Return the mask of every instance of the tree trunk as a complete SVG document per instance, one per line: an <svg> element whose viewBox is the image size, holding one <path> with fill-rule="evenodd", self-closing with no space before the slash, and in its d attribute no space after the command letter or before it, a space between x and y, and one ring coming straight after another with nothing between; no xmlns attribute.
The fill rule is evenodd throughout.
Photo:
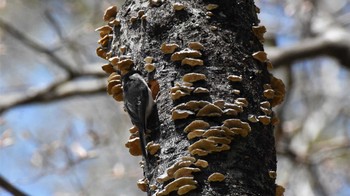
<svg viewBox="0 0 350 196"><path fill-rule="evenodd" d="M257 26L259 22L256 15L258 9L252 0L223 0L219 1L199 0L180 1L184 6L183 10L174 10L174 4L179 1L171 0L161 1L127 0L116 16L120 23L114 23L113 30L114 38L102 48L107 54L107 59L117 55L120 59L127 58L133 59L133 69L141 70L146 77L144 58L148 56L152 57L156 70L148 74L149 79L154 79L160 84L160 90L156 101L157 109L150 118L148 127L151 131L148 141L160 144L161 149L147 160L149 166L144 170L149 182L148 194L163 195L173 195L185 193L190 190L187 195L275 195L275 182L276 160L273 132L273 125L276 121L270 107L280 103L283 92L280 81L275 79L268 71L269 62L264 56L261 36L262 32L253 32L253 26ZM193 130L187 126L195 120L206 121ZM187 73L200 73L199 78L189 78ZM189 42L200 42L204 47L194 43L189 47ZM196 65L190 67L191 61ZM261 31L263 27L255 27ZM214 172L220 174L211 176ZM187 57L185 61L180 59ZM163 43L163 50L160 49Z"/></svg>

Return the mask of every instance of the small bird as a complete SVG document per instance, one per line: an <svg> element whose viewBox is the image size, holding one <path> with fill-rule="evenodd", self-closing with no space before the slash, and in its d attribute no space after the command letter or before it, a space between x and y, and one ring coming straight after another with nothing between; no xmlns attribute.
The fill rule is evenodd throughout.
<svg viewBox="0 0 350 196"><path fill-rule="evenodd" d="M130 117L133 124L138 127L141 147L142 153L147 165L147 161L148 155L147 156L146 146L145 133L147 129L147 120L152 112L153 107L155 103L152 96L152 93L146 82L141 75L141 73L137 71L130 71L122 77L123 87L124 102L124 106Z"/></svg>

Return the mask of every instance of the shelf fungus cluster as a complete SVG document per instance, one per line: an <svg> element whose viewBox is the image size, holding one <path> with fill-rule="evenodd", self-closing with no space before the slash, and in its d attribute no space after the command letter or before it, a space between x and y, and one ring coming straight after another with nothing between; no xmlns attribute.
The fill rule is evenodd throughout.
<svg viewBox="0 0 350 196"><path fill-rule="evenodd" d="M117 7L115 6L109 6L105 11L103 18L103 20L107 22L109 24L99 27L94 31L98 31L100 35L100 40L99 38L98 43L102 46L99 46L96 50L96 55L106 60L107 59L111 56L111 52L108 51L109 46L113 38L113 27L121 25L120 24L120 20L116 18L117 11ZM109 66L105 65L101 67L105 72L109 73L114 72L114 71L111 65Z"/></svg>
<svg viewBox="0 0 350 196"><path fill-rule="evenodd" d="M97 56L109 61L107 64L102 65L102 70L109 74L108 80L107 90L108 94L112 96L117 101L123 101L123 91L121 81L121 75L125 74L131 69L133 65L133 61L125 55L120 57L112 57L111 44L113 37L113 28L120 25L120 20L115 17L118 11L116 6L111 6L106 9L104 13L103 20L107 22L108 24L100 27L96 29L100 34L100 38L97 42L101 45L96 49ZM121 46L119 49L121 54L124 54L126 50L126 46ZM120 71L117 73L116 71Z"/></svg>
<svg viewBox="0 0 350 196"><path fill-rule="evenodd" d="M171 58L170 56L171 61L176 62L181 62L181 65L187 65L192 67L199 66L203 66L204 64L202 59L198 59L202 56L202 53L199 51L204 49L204 47L201 43L197 42L192 42L188 43L188 48L182 49L184 50L176 51L179 49L179 45L174 43L163 43L160 48L163 53L166 54L171 54Z"/></svg>
<svg viewBox="0 0 350 196"><path fill-rule="evenodd" d="M130 23L133 24L139 19L141 20L145 20L147 19L147 15L146 15L144 10L140 10L137 12L137 16L131 16L129 20Z"/></svg>
<svg viewBox="0 0 350 196"><path fill-rule="evenodd" d="M107 80L108 82L107 89L107 93L113 97L116 101L123 101L123 90L121 82L121 75L120 75L115 72L111 73Z"/></svg>
<svg viewBox="0 0 350 196"><path fill-rule="evenodd" d="M208 167L208 162L204 160L195 158L190 156L185 156L178 160L174 164L167 168L163 174L157 178L157 182L162 183L169 182L163 189L156 192L156 196L168 195L172 192L176 190L178 195L183 195L197 188L197 182L194 178L193 173L199 172L204 168Z"/></svg>
<svg viewBox="0 0 350 196"><path fill-rule="evenodd" d="M118 46L115 37L119 32L121 28L121 20L117 18L118 10L116 6L109 6L104 13L103 19L107 24L96 29L100 35L98 42L100 45L96 50L97 55L108 62L102 66L102 70L109 74L108 80L107 91L116 101L123 101L123 96L122 77L130 71L135 69L134 61L131 52L130 45L127 44ZM141 156L142 152L139 135L137 127L135 126L129 129L130 135L129 139L125 145L129 150L130 154L134 156ZM144 70L148 72L150 76L150 73L155 71L156 67L152 56L147 56L144 60ZM147 143L146 148L149 155L157 156L157 154L160 150L160 145L152 141ZM152 95L154 100L159 91L159 83L152 77L149 77L148 85L152 91ZM136 16L130 16L129 23L134 23L140 20L146 20L146 15L144 10L139 10ZM142 179L136 183L141 190L146 191L150 188L156 189L156 187L147 185L149 184L148 179ZM151 1L150 3L154 5L164 1ZM128 22L128 21L122 20L123 24ZM183 192L184 188L181 189Z"/></svg>
<svg viewBox="0 0 350 196"><path fill-rule="evenodd" d="M270 125L268 124L276 125L279 121L279 120L272 110L272 106L273 107L281 103L284 99L285 92L285 88L284 84L282 80L278 79L271 75L270 80L271 84L264 84L263 87L263 97L267 99L268 100L260 102L260 109L263 114L261 115L248 114L248 120L253 123L260 122L264 125Z"/></svg>
<svg viewBox="0 0 350 196"><path fill-rule="evenodd" d="M278 79L272 75L270 77L270 83L263 84L263 90L262 94L266 101L260 102L260 109L262 113L257 115L253 114L248 114L248 120L252 123L260 122L264 125L270 125L268 124L276 125L279 121L277 117L273 112L271 108L283 102L285 94L285 86L282 80ZM253 59L257 60L257 61L266 65L268 69L272 69L273 66L267 57L267 54L263 51L257 51L252 54ZM266 30L265 26L252 26L252 32L262 44L264 41L264 34Z"/></svg>
<svg viewBox="0 0 350 196"><path fill-rule="evenodd" d="M134 156L141 156L142 154L141 146L140 144L140 140L138 130L139 129L135 126L133 126L133 127L129 129L129 131L131 134L129 138L129 139L125 145L125 147L129 149L129 153Z"/></svg>
<svg viewBox="0 0 350 196"><path fill-rule="evenodd" d="M204 74L196 73L187 73L189 74L185 74L182 79L183 81L183 83L182 84L178 83L175 84L174 87L171 88L170 93L171 97L173 101L177 100L185 96L187 96L193 94L209 94L209 90L207 88L198 86L199 87L193 87L193 83L200 81L204 81L206 80L206 76Z"/></svg>
<svg viewBox="0 0 350 196"><path fill-rule="evenodd" d="M179 2L175 3L171 6L173 6L173 10L176 11L181 11L185 9L187 7L182 3L177 3Z"/></svg>

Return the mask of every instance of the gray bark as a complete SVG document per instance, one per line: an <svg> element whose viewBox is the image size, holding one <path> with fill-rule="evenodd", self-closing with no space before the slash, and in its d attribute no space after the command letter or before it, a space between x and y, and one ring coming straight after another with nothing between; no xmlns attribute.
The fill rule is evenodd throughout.
<svg viewBox="0 0 350 196"><path fill-rule="evenodd" d="M160 92L156 101L157 109L149 120L149 128L152 132L148 140L160 144L161 148L157 156L151 156L148 161L150 166L145 172L150 185L156 185L156 190L148 190L152 194L161 191L167 184L171 183L174 179L159 184L156 179L183 156L191 156L187 147L202 138L188 139L183 129L194 120L203 120L209 123L211 127L222 126L225 119L239 119L250 124L251 130L245 138L238 134L231 138L230 150L219 152L213 152L206 156L192 156L198 159L205 159L210 165L206 168L201 168L200 172L193 173L194 177L198 184L196 189L189 192L188 195L275 195L275 179L269 176L269 171L276 171L276 158L274 145L273 128L272 124L264 125L260 122L254 123L248 121L249 114L264 115L260 108L260 103L267 100L263 95L263 85L270 83L270 75L265 64L253 58L252 53L264 50L262 45L252 32L252 26L259 23L256 14L256 9L253 0L223 0L219 1L199 0L181 1L187 7L181 11L174 11L172 4L180 1L169 0L162 2L157 6L151 6L149 1L133 0L127 0L123 7L119 10L117 16L121 21L121 26L114 28L114 38L107 50L112 50L114 56L120 56L119 47L126 46L126 54L130 55L135 64L134 68L142 71L146 78L146 73L143 68L144 64L143 59L147 56L153 57L156 70L154 77L160 84ZM234 103L237 98L245 98L250 103L236 116L223 115L215 117L202 117L196 116L196 111L186 119L172 120L171 111L173 107L191 100L202 100L212 103L222 99L227 103ZM205 48L201 51L202 55L199 59L204 60L204 66L193 67L176 62L171 61L171 54L165 54L159 49L163 43L175 43L179 45L178 51L187 48L188 42L201 42ZM182 83L182 76L191 72L205 74L207 80L193 83L193 87L203 87L209 89L209 94L203 93L198 94L192 93L175 101L171 100L170 89L177 83ZM225 174L225 180L221 182L208 182L208 176L215 172ZM216 9L211 11L214 15L208 18L206 6L210 3L214 3L220 6ZM146 21L138 18L133 22L129 21L131 17L137 17L139 10L144 10L147 17ZM242 76L242 82L231 82L226 78L231 74ZM232 93L234 89L239 90L239 94ZM177 195L175 190L169 195Z"/></svg>

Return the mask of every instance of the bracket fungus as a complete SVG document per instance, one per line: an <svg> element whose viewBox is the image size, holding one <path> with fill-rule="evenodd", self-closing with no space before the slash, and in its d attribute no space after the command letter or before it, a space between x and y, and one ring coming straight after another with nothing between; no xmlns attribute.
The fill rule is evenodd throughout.
<svg viewBox="0 0 350 196"><path fill-rule="evenodd" d="M119 50L121 53L121 54L125 54L126 50L126 45L125 47L124 45L120 47Z"/></svg>
<svg viewBox="0 0 350 196"><path fill-rule="evenodd" d="M236 89L234 89L230 92L235 95L240 95L240 90Z"/></svg>
<svg viewBox="0 0 350 196"><path fill-rule="evenodd" d="M154 71L156 67L155 66L153 63L148 63L146 64L145 64L144 68L147 72L151 73L150 72Z"/></svg>
<svg viewBox="0 0 350 196"><path fill-rule="evenodd" d="M112 88L116 86L119 86L120 88L122 87L121 82L120 80L110 80L108 83L107 88L107 92L109 95L113 94L112 92Z"/></svg>
<svg viewBox="0 0 350 196"><path fill-rule="evenodd" d="M121 93L119 94L117 94L112 96L115 100L119 102L124 100L123 94Z"/></svg>
<svg viewBox="0 0 350 196"><path fill-rule="evenodd" d="M276 125L280 122L279 118L275 115L274 114L271 120L271 125L275 126Z"/></svg>
<svg viewBox="0 0 350 196"><path fill-rule="evenodd" d="M253 58L263 63L267 61L267 54L263 51L260 51L256 52L252 54Z"/></svg>
<svg viewBox="0 0 350 196"><path fill-rule="evenodd" d="M209 19L215 15L210 11L207 11L206 13L206 17Z"/></svg>
<svg viewBox="0 0 350 196"><path fill-rule="evenodd" d="M143 10L139 10L137 13L138 17L141 18L145 13L145 11Z"/></svg>
<svg viewBox="0 0 350 196"><path fill-rule="evenodd" d="M185 127L184 132L188 133L194 130L199 129L206 129L210 127L209 123L206 122L202 120L195 120L193 121L188 125Z"/></svg>
<svg viewBox="0 0 350 196"><path fill-rule="evenodd" d="M191 115L195 115L194 114L192 111L186 110L174 110L172 113L172 120L186 119L187 118Z"/></svg>
<svg viewBox="0 0 350 196"><path fill-rule="evenodd" d="M191 151L195 149L201 149L205 150L210 151L214 150L216 146L215 147L215 142L207 139L201 139L197 141L192 144L188 147L188 150Z"/></svg>
<svg viewBox="0 0 350 196"><path fill-rule="evenodd" d="M210 91L206 88L202 87L198 87L192 92L196 94L203 93L208 94L209 92Z"/></svg>
<svg viewBox="0 0 350 196"><path fill-rule="evenodd" d="M220 182L224 180L225 178L225 176L223 174L216 172L212 174L208 177L208 181L211 182Z"/></svg>
<svg viewBox="0 0 350 196"><path fill-rule="evenodd" d="M193 111L197 111L204 107L205 106L209 104L211 104L207 101L195 101L193 100L188 102L184 105L188 108Z"/></svg>
<svg viewBox="0 0 350 196"><path fill-rule="evenodd" d="M182 58L181 65L190 65L192 67L198 66L202 66L204 65L203 60L199 59L191 58L184 58L183 60Z"/></svg>
<svg viewBox="0 0 350 196"><path fill-rule="evenodd" d="M191 156L184 156L180 158L182 159L180 160L185 161L189 161L193 163L196 161L196 158Z"/></svg>
<svg viewBox="0 0 350 196"><path fill-rule="evenodd" d="M104 32L102 33L108 34L112 32L113 30L113 28L108 25L103 25L105 26L102 26L98 28L95 29L95 31Z"/></svg>
<svg viewBox="0 0 350 196"><path fill-rule="evenodd" d="M117 64L119 61L120 60L119 57L112 57L107 60L112 64L110 65L117 66Z"/></svg>
<svg viewBox="0 0 350 196"><path fill-rule="evenodd" d="M138 128L135 126L134 126L130 128L129 131L132 135L133 134L137 132L138 132Z"/></svg>
<svg viewBox="0 0 350 196"><path fill-rule="evenodd" d="M176 11L180 11L185 9L186 8L184 4L180 3L176 2L178 3L175 3L171 6L173 6L173 10Z"/></svg>
<svg viewBox="0 0 350 196"><path fill-rule="evenodd" d="M271 106L273 107L283 102L286 90L285 91L285 86L282 80L277 78L273 76L271 78L271 88L275 91L273 99L271 101Z"/></svg>
<svg viewBox="0 0 350 196"><path fill-rule="evenodd" d="M271 117L264 115L259 116L257 117L260 122L264 125L266 125L270 124L271 120Z"/></svg>
<svg viewBox="0 0 350 196"><path fill-rule="evenodd" d="M190 140L195 138L200 137L205 133L205 130L200 129L196 129L192 131L187 134L187 138Z"/></svg>
<svg viewBox="0 0 350 196"><path fill-rule="evenodd" d="M141 20L146 21L147 19L147 14L144 14L141 18Z"/></svg>
<svg viewBox="0 0 350 196"><path fill-rule="evenodd" d="M206 131L202 136L207 138L211 136L226 136L225 131L224 131L221 129L211 128L207 130Z"/></svg>
<svg viewBox="0 0 350 196"><path fill-rule="evenodd" d="M212 11L213 10L217 9L219 6L220 5L214 4L209 4L206 6L206 10Z"/></svg>
<svg viewBox="0 0 350 196"><path fill-rule="evenodd" d="M140 190L144 192L147 192L148 182L147 178L143 178L145 179L140 179L137 181L137 185Z"/></svg>
<svg viewBox="0 0 350 196"><path fill-rule="evenodd" d="M153 57L149 56L147 56L146 58L145 56L144 62L145 60L146 64L149 64L153 62Z"/></svg>
<svg viewBox="0 0 350 196"><path fill-rule="evenodd" d="M188 82L192 83L202 80L206 80L206 76L204 74L196 73L188 73L184 75L182 79L184 82Z"/></svg>
<svg viewBox="0 0 350 196"><path fill-rule="evenodd" d="M153 7L160 7L158 6L162 5L162 3L166 0L149 0L150 5Z"/></svg>
<svg viewBox="0 0 350 196"><path fill-rule="evenodd" d="M218 117L222 115L223 113L223 112L219 107L215 105L210 103L211 104L208 104L198 111L197 115L195 116L204 117L204 116L211 117Z"/></svg>
<svg viewBox="0 0 350 196"><path fill-rule="evenodd" d="M276 191L275 196L283 196L285 191L285 188L284 187L280 185L276 185Z"/></svg>
<svg viewBox="0 0 350 196"><path fill-rule="evenodd" d="M198 168L187 167L183 167L181 168L180 168L176 171L174 173L174 178L177 179L181 177L189 177L194 176L191 174L195 172L199 172L202 171Z"/></svg>
<svg viewBox="0 0 350 196"><path fill-rule="evenodd" d="M107 80L107 81L116 80L121 80L121 76L115 72L111 73Z"/></svg>
<svg viewBox="0 0 350 196"><path fill-rule="evenodd" d="M107 8L104 13L103 18L104 21L110 21L115 18L115 17L117 13L117 6L111 6Z"/></svg>
<svg viewBox="0 0 350 196"><path fill-rule="evenodd" d="M177 90L173 93L171 93L171 97L173 101L174 99L174 101L181 98L182 97L189 95L189 93L184 92L180 90Z"/></svg>
<svg viewBox="0 0 350 196"><path fill-rule="evenodd" d="M123 89L121 84L119 84L114 86L113 86L111 90L111 94L115 95L119 94L123 92Z"/></svg>
<svg viewBox="0 0 350 196"><path fill-rule="evenodd" d="M231 104L233 103L225 103L224 106L224 108L228 108L236 110L238 113L243 112L243 106L241 105L239 105L235 103Z"/></svg>
<svg viewBox="0 0 350 196"><path fill-rule="evenodd" d="M249 114L248 117L248 121L249 121L253 123L259 122L259 119L255 116L257 115Z"/></svg>
<svg viewBox="0 0 350 196"><path fill-rule="evenodd" d="M191 191L192 190L196 189L197 187L194 185L184 185L180 187L177 192L178 195L183 195Z"/></svg>
<svg viewBox="0 0 350 196"><path fill-rule="evenodd" d="M100 39L99 39L97 43L101 45L103 47L107 47L109 43L109 42L112 38L113 36L110 34L106 35L102 38Z"/></svg>
<svg viewBox="0 0 350 196"><path fill-rule="evenodd" d="M171 61L180 61L187 57L194 58L198 58L202 56L202 55L199 51L187 48L185 49L184 49L178 52L173 53L171 56Z"/></svg>
<svg viewBox="0 0 350 196"><path fill-rule="evenodd" d="M241 98L243 97L235 99L234 103L243 107L247 107L248 105L248 100L247 102L246 98Z"/></svg>
<svg viewBox="0 0 350 196"><path fill-rule="evenodd" d="M163 190L162 190L157 193L156 192L156 196L162 196L169 195L172 191L176 191L177 190L181 187L185 185L195 185L197 184L197 180L196 182L193 177L183 177L176 179L165 186Z"/></svg>
<svg viewBox="0 0 350 196"><path fill-rule="evenodd" d="M260 26L254 26L253 25L252 30L254 34L262 44L264 41L264 33L266 33L266 29L264 25L263 27L262 25Z"/></svg>
<svg viewBox="0 0 350 196"><path fill-rule="evenodd" d="M184 167L188 167L193 164L193 160L181 160L176 162L168 168L166 170L163 174L156 179L158 183L163 183L169 180L174 178L174 173L179 169Z"/></svg>
<svg viewBox="0 0 350 196"><path fill-rule="evenodd" d="M208 162L204 160L200 159L198 159L194 164L195 166L203 168L207 168L208 166Z"/></svg>
<svg viewBox="0 0 350 196"><path fill-rule="evenodd" d="M273 99L275 95L275 91L272 89L267 89L263 91L263 94L265 98L269 99Z"/></svg>
<svg viewBox="0 0 350 196"><path fill-rule="evenodd" d="M270 102L268 101L262 101L264 102L260 102L260 106L266 108L270 108L271 106Z"/></svg>
<svg viewBox="0 0 350 196"><path fill-rule="evenodd" d="M102 47L98 47L96 50L96 52L97 56L101 57L103 59L107 59L107 53Z"/></svg>
<svg viewBox="0 0 350 196"><path fill-rule="evenodd" d="M203 50L204 48L204 46L199 42L190 42L188 45L189 48L195 50Z"/></svg>
<svg viewBox="0 0 350 196"><path fill-rule="evenodd" d="M179 49L179 45L178 45L174 43L168 44L164 43L160 46L162 47L160 48L163 53L166 54L170 54L174 53L174 52L178 47Z"/></svg>
<svg viewBox="0 0 350 196"><path fill-rule="evenodd" d="M240 75L241 76L235 75L230 75L226 78L230 81L233 82L241 82L242 80L242 76Z"/></svg>
<svg viewBox="0 0 350 196"><path fill-rule="evenodd" d="M126 142L125 147L129 148L129 153L134 156L141 156L142 154L140 143L140 138L138 137L134 137L136 138L129 139L127 143Z"/></svg>
<svg viewBox="0 0 350 196"><path fill-rule="evenodd" d="M127 70L131 70L132 66L133 68L134 62L134 61L130 59L125 59L118 61L116 65L117 65L119 71L120 69L120 71Z"/></svg>
<svg viewBox="0 0 350 196"><path fill-rule="evenodd" d="M107 23L112 26L114 25L115 26L120 26L120 19L116 18Z"/></svg>
<svg viewBox="0 0 350 196"><path fill-rule="evenodd" d="M200 149L195 149L190 152L192 154L190 155L204 156L208 155L210 153L208 151Z"/></svg>
<svg viewBox="0 0 350 196"><path fill-rule="evenodd" d="M231 116L235 116L239 113L234 109L229 109L231 108L227 109L226 109L223 111L224 115Z"/></svg>
<svg viewBox="0 0 350 196"><path fill-rule="evenodd" d="M152 141L148 143L147 142L146 148L150 155L153 155L157 153L160 148L160 144L156 144Z"/></svg>
<svg viewBox="0 0 350 196"><path fill-rule="evenodd" d="M268 108L267 108L261 106L260 108L262 112L266 115L270 115L272 112L272 110Z"/></svg>
<svg viewBox="0 0 350 196"><path fill-rule="evenodd" d="M228 119L224 121L223 126L229 128L229 134L230 135L232 135L230 132L233 132L233 135L235 134L238 134L242 136L242 137L246 137L251 130L251 129L250 125L246 122L243 122L239 119Z"/></svg>
<svg viewBox="0 0 350 196"><path fill-rule="evenodd" d="M276 179L277 175L276 171L270 170L268 173L270 178Z"/></svg>
<svg viewBox="0 0 350 196"><path fill-rule="evenodd" d="M205 138L212 141L213 141L217 144L229 144L231 143L231 139L230 139L226 137L208 136L210 137Z"/></svg>
<svg viewBox="0 0 350 196"><path fill-rule="evenodd" d="M211 31L217 31L218 29L218 27L216 26L211 26L209 27Z"/></svg>
<svg viewBox="0 0 350 196"><path fill-rule="evenodd" d="M225 120L223 124L224 126L229 128L236 127L246 129L250 131L251 129L248 123L244 122L243 122L239 119L228 119L226 120Z"/></svg>
<svg viewBox="0 0 350 196"><path fill-rule="evenodd" d="M230 146L225 144L215 143L217 142L207 139L200 139L189 146L188 149L191 155L205 156L213 152L218 152L225 151L230 149Z"/></svg>
<svg viewBox="0 0 350 196"><path fill-rule="evenodd" d="M102 70L109 74L111 74L111 73L115 72L115 71L112 65L110 64L106 64L102 65Z"/></svg>
<svg viewBox="0 0 350 196"><path fill-rule="evenodd" d="M187 93L191 93L194 89L194 87L187 86L177 83L176 83L174 87L171 88L171 93L174 93L179 90L184 92Z"/></svg>
<svg viewBox="0 0 350 196"><path fill-rule="evenodd" d="M272 70L273 68L273 63L272 65L271 60L270 62L269 60L265 62L268 70Z"/></svg>
<svg viewBox="0 0 350 196"><path fill-rule="evenodd" d="M221 109L223 109L225 104L225 101L223 100L217 100L212 103L217 106Z"/></svg>

